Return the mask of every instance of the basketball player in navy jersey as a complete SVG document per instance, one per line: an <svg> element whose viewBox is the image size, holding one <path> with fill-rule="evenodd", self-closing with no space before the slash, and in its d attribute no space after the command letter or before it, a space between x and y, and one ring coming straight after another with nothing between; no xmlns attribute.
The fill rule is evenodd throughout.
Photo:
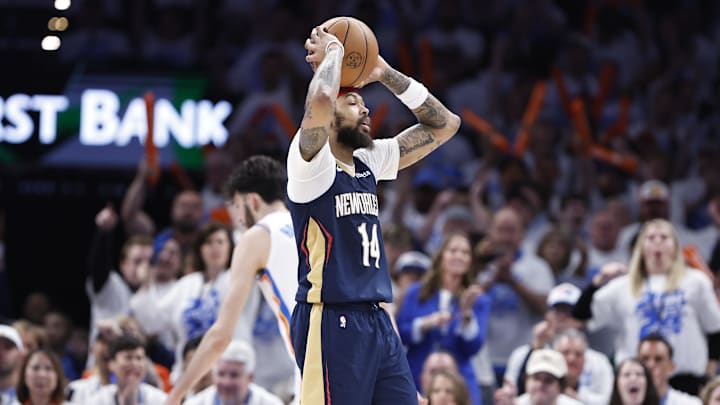
<svg viewBox="0 0 720 405"><path fill-rule="evenodd" d="M396 179L397 172L421 159L453 136L460 126L460 119L439 102L423 85L392 68L380 57L364 84L378 80L412 110L419 122L391 139L372 140L368 112L359 93L351 91L338 96L344 48L336 37L316 27L304 45L308 51L306 60L315 70L308 92L302 124L290 147L288 158L288 194L299 258L297 302L291 321L291 332L297 363L302 372L301 403L309 405L337 404L348 405L386 404L390 405L418 403L418 397L399 336L395 333L388 313L380 305L392 301L391 283L386 261L378 216L377 181Z"/></svg>
<svg viewBox="0 0 720 405"><path fill-rule="evenodd" d="M295 304L295 295L297 288L296 270L298 266L298 258L294 251L296 247L290 214L285 204L287 182L285 169L281 163L266 156L253 156L242 162L228 179L225 188L225 193L238 211L240 221L248 228L242 235L236 244L230 267L230 284L218 314L218 318L205 335L190 363L174 386L165 404L178 405L187 393L213 366L232 340L235 327L256 279L266 301L275 314L290 357L294 357L290 336L289 318ZM297 403L299 387L297 380L296 397L293 403Z"/></svg>

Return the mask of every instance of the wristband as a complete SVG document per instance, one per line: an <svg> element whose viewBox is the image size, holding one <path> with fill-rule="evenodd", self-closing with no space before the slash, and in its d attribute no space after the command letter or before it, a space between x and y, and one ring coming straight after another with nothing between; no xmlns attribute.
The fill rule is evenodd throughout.
<svg viewBox="0 0 720 405"><path fill-rule="evenodd" d="M342 43L339 40L335 39L334 39L327 43L325 50L325 54L327 54L329 50L330 45L335 44L339 45L339 49L344 56L344 47Z"/></svg>
<svg viewBox="0 0 720 405"><path fill-rule="evenodd" d="M426 87L422 84L411 78L410 79L410 84L406 90L402 93L395 96L410 109L413 110L417 108L423 104L428 97L429 93Z"/></svg>

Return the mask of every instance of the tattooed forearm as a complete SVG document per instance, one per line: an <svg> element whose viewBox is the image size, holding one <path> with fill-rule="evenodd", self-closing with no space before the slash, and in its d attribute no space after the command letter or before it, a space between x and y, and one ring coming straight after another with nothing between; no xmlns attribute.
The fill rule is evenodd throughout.
<svg viewBox="0 0 720 405"><path fill-rule="evenodd" d="M416 150L431 144L435 141L435 138L431 131L422 125L416 125L405 132L398 137L399 150L401 158Z"/></svg>
<svg viewBox="0 0 720 405"><path fill-rule="evenodd" d="M339 68L342 61L342 52L340 48L336 47L329 48L329 51L318 68L317 78L329 86L339 86L341 69Z"/></svg>
<svg viewBox="0 0 720 405"><path fill-rule="evenodd" d="M328 62L320 65L317 77L328 85L332 85L335 83L339 82L340 69L338 68L340 60L336 55L340 52L332 50L324 60Z"/></svg>
<svg viewBox="0 0 720 405"><path fill-rule="evenodd" d="M326 127L322 126L323 127L316 127L301 130L300 135L299 144L301 155L308 160L313 157L326 141L328 136L328 131Z"/></svg>
<svg viewBox="0 0 720 405"><path fill-rule="evenodd" d="M331 94L336 95L339 89L341 71L342 55L342 51L336 47L331 47L324 59L317 68L315 73L309 85L306 102L306 110L311 99L323 88L329 88Z"/></svg>
<svg viewBox="0 0 720 405"><path fill-rule="evenodd" d="M423 104L412 111L421 123L435 129L444 128L447 123L447 118L445 114L447 110L434 96L429 95ZM394 69L388 68L382 73L381 82L396 95L404 92L410 86L410 80L408 77Z"/></svg>
<svg viewBox="0 0 720 405"><path fill-rule="evenodd" d="M439 129L444 128L447 124L447 116L446 114L447 110L434 96L429 95L425 102L413 111L420 123L434 129Z"/></svg>
<svg viewBox="0 0 720 405"><path fill-rule="evenodd" d="M408 88L410 84L410 80L408 77L394 69L388 67L383 73L380 79L381 82L396 95L404 92Z"/></svg>

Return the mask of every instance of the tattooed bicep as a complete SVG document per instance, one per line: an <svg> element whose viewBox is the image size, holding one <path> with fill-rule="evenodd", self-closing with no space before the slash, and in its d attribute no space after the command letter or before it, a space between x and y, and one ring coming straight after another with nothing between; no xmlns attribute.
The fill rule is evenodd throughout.
<svg viewBox="0 0 720 405"><path fill-rule="evenodd" d="M413 112L421 123L435 129L439 129L444 128L447 124L446 108L434 96L429 95L425 102L414 110Z"/></svg>
<svg viewBox="0 0 720 405"><path fill-rule="evenodd" d="M320 150L327 140L328 136L328 129L322 125L321 127L307 128L302 128L299 135L300 136L299 143L300 151L303 158L309 160Z"/></svg>

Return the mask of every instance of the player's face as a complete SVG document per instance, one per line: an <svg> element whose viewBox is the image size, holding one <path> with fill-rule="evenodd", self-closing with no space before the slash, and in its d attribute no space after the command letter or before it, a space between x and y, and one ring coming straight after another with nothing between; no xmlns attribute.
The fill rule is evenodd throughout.
<svg viewBox="0 0 720 405"><path fill-rule="evenodd" d="M248 203L247 194L235 193L233 197L232 203L236 218L239 223L238 225L244 228L248 228L254 225L256 221L251 209Z"/></svg>
<svg viewBox="0 0 720 405"><path fill-rule="evenodd" d="M336 105L336 120L335 124L337 131L337 142L353 149L370 147L372 144L372 138L370 135L370 122L369 111L365 106L361 96L356 93L348 93L337 98Z"/></svg>
<svg viewBox="0 0 720 405"><path fill-rule="evenodd" d="M215 370L213 378L220 397L223 402L230 402L234 403L238 400L243 400L247 397L249 389L249 385L252 379L252 374L247 371L244 364L236 361L220 361Z"/></svg>

